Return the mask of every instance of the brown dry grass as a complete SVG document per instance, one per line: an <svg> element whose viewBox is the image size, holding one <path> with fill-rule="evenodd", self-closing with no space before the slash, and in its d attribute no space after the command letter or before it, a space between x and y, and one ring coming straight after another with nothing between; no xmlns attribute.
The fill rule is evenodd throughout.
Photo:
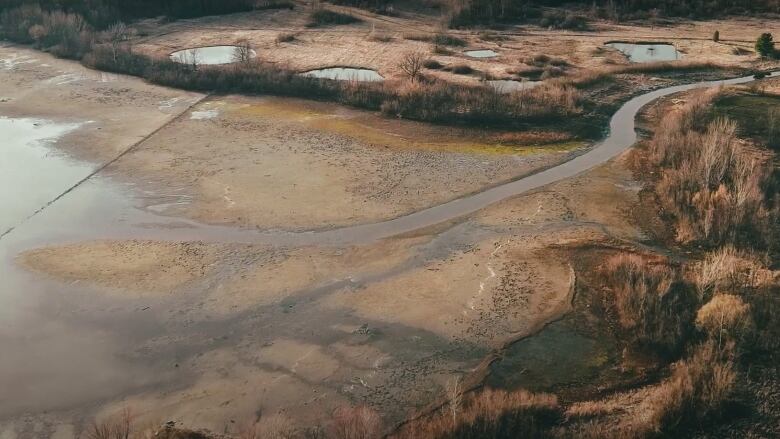
<svg viewBox="0 0 780 439"><path fill-rule="evenodd" d="M602 270L604 282L610 294L605 298L609 309L614 309L622 330L622 335L638 346L654 348L664 353L672 353L678 351L691 328L695 306L695 298L688 287L681 279L677 271L662 261L652 261L644 257L628 253L621 253L609 259Z"/></svg>
<svg viewBox="0 0 780 439"><path fill-rule="evenodd" d="M376 412L365 406L359 406L357 407L345 407L337 409L334 413L329 436L335 439L376 439L381 437L381 430L382 426L380 417Z"/></svg>
<svg viewBox="0 0 780 439"><path fill-rule="evenodd" d="M767 205L765 195L768 190L773 163L769 154L747 146L736 137L736 124L726 119L718 119L707 123L707 108L717 92L697 96L680 110L665 117L649 145L649 166L661 169L661 178L654 184L658 201L676 231L676 241L687 244L694 243L713 245L743 242L756 243L759 248L765 248L774 241L772 219L777 217L777 206Z"/></svg>
<svg viewBox="0 0 780 439"><path fill-rule="evenodd" d="M691 276L697 287L701 301L711 297L714 291L731 291L742 292L748 289L757 288L772 284L774 275L771 270L766 269L760 257L751 252L738 249L731 245L727 245L705 255L702 260L692 265Z"/></svg>
<svg viewBox="0 0 780 439"><path fill-rule="evenodd" d="M751 316L750 306L739 297L731 294L717 294L697 312L696 326L714 340L720 344L727 340L739 341L747 336L753 326Z"/></svg>
<svg viewBox="0 0 780 439"><path fill-rule="evenodd" d="M525 437L542 438L551 436L550 428L561 414L556 396L548 394L536 394L521 390L512 392L488 389L475 394L465 395L455 422L449 411L443 410L432 415L415 420L406 425L392 437L396 439L437 439L441 438L464 439L489 439Z"/></svg>

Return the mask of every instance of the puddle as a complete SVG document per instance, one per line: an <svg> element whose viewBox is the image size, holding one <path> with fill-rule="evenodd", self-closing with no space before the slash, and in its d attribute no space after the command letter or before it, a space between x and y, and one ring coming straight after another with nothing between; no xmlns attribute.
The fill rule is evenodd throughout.
<svg viewBox="0 0 780 439"><path fill-rule="evenodd" d="M385 79L376 71L368 69L356 68L335 67L331 68L312 70L301 74L304 76L325 79L349 81L368 82L379 82Z"/></svg>
<svg viewBox="0 0 780 439"><path fill-rule="evenodd" d="M490 367L490 374L486 382L490 387L513 389L523 388L532 391L548 391L557 386L573 384L594 378L610 366L615 347L602 340L597 340L581 334L574 329L569 321L565 320L552 323L538 334L520 341L511 346L502 358L494 362Z"/></svg>
<svg viewBox="0 0 780 439"><path fill-rule="evenodd" d="M36 63L37 59L33 57L26 55L21 55L13 53L8 57L0 59L0 68L3 70L12 70L21 65L26 64Z"/></svg>
<svg viewBox="0 0 780 439"><path fill-rule="evenodd" d="M492 87L498 92L503 94L507 94L515 92L528 90L536 87L540 85L543 81L526 81L504 80L490 80L485 82Z"/></svg>
<svg viewBox="0 0 780 439"><path fill-rule="evenodd" d="M80 124L59 124L44 120L25 118L15 119L0 117L0 134L5 139L0 150L0 198L3 202L3 207L0 211L0 235L22 222L60 194L64 188L71 187L92 172L93 166L72 160L51 148L51 143L60 137L78 128Z"/></svg>
<svg viewBox="0 0 780 439"><path fill-rule="evenodd" d="M239 61L238 46L231 46L215 46L187 49L174 52L170 55L171 60L179 63L188 64L196 63L202 65L220 65L233 63ZM256 52L250 49L250 57L256 57Z"/></svg>
<svg viewBox="0 0 780 439"><path fill-rule="evenodd" d="M215 118L219 115L219 111L215 109L210 110L192 111L190 118L192 120L206 120Z"/></svg>
<svg viewBox="0 0 780 439"><path fill-rule="evenodd" d="M467 56L474 58L491 58L496 57L500 54L492 50L486 49L481 50L472 50L464 52Z"/></svg>
<svg viewBox="0 0 780 439"><path fill-rule="evenodd" d="M622 53L628 58L630 62L638 63L679 60L683 57L672 44L640 44L615 42L605 44L605 45L616 49Z"/></svg>

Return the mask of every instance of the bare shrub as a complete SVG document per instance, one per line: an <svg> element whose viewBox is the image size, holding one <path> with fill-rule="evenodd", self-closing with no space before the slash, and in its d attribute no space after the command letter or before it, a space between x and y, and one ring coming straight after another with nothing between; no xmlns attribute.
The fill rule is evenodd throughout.
<svg viewBox="0 0 780 439"><path fill-rule="evenodd" d="M233 52L233 61L240 63L247 63L252 61L254 57L254 51L252 48L251 43L247 40L240 40L236 45Z"/></svg>
<svg viewBox="0 0 780 439"><path fill-rule="evenodd" d="M438 70L444 67L439 61L432 59L428 59L423 62L423 67L424 67L431 70Z"/></svg>
<svg viewBox="0 0 780 439"><path fill-rule="evenodd" d="M466 64L457 64L451 67L452 73L466 75L470 74L474 72L474 69L470 66Z"/></svg>
<svg viewBox="0 0 780 439"><path fill-rule="evenodd" d="M605 283L609 290L612 304L607 307L615 309L620 324L630 341L641 346L653 347L664 352L673 352L678 350L692 326L695 299L688 288L681 280L678 273L664 263L653 262L634 254L622 253L609 259L603 269Z"/></svg>
<svg viewBox="0 0 780 439"><path fill-rule="evenodd" d="M772 272L764 268L760 258L749 252L739 250L729 244L707 254L702 260L693 266L693 275L701 300L709 298L715 290L724 290L741 292L751 288L756 288L772 282Z"/></svg>
<svg viewBox="0 0 780 439"><path fill-rule="evenodd" d="M444 410L410 422L392 437L398 439L441 439L446 438L469 439L521 437L550 437L549 430L560 416L560 409L556 396L547 394L535 394L522 390L511 392L488 389L476 394L468 395L464 399L457 424L453 425L451 414Z"/></svg>
<svg viewBox="0 0 780 439"><path fill-rule="evenodd" d="M109 417L100 422L96 421L89 426L86 432L87 439L129 439L132 431L133 416L130 410L126 408L119 413Z"/></svg>
<svg viewBox="0 0 780 439"><path fill-rule="evenodd" d="M772 168L770 155L746 147L736 138L736 125L725 118L706 123L707 109L715 94L711 93L700 95L679 111L671 114L664 119L651 142L648 157L651 165L662 168L661 178L654 184L658 200L676 229L678 241L684 243L701 243L718 245L741 242L757 242L762 248L773 242L771 218L777 215L765 202L765 194Z"/></svg>
<svg viewBox="0 0 780 439"><path fill-rule="evenodd" d="M445 388L447 397L449 410L452 417L453 426L457 424L457 420L458 414L461 409L463 390L461 386L460 377L454 377L449 380Z"/></svg>
<svg viewBox="0 0 780 439"><path fill-rule="evenodd" d="M736 378L733 362L713 343L706 343L696 349L692 356L675 364L670 378L654 389L654 391L644 403L649 413L648 420L648 431L672 431L681 425L692 423L717 413L733 392Z"/></svg>
<svg viewBox="0 0 780 439"><path fill-rule="evenodd" d="M718 346L722 345L724 339L738 341L744 338L749 332L752 326L750 311L750 306L742 301L739 297L729 294L717 294L698 311L696 319L696 326L714 340L718 341Z"/></svg>
<svg viewBox="0 0 780 439"><path fill-rule="evenodd" d="M422 70L425 62L425 55L421 52L410 52L405 55L398 66L401 70L409 79L414 81L419 79Z"/></svg>
<svg viewBox="0 0 780 439"><path fill-rule="evenodd" d="M373 439L381 437L381 420L378 414L371 409L365 406L359 406L357 407L345 407L337 409L334 413L331 428L331 435L336 439Z"/></svg>
<svg viewBox="0 0 780 439"><path fill-rule="evenodd" d="M116 22L109 27L103 34L103 38L107 43L111 49L114 62L116 62L119 51L124 43L125 44L129 38L130 33L126 25L121 22Z"/></svg>
<svg viewBox="0 0 780 439"><path fill-rule="evenodd" d="M298 436L293 424L288 418L281 414L275 414L268 416L264 416L258 421L247 428L242 429L239 433L239 439L292 439Z"/></svg>
<svg viewBox="0 0 780 439"><path fill-rule="evenodd" d="M297 35L295 33L287 32L282 32L276 36L275 41L276 43L291 42L295 41L297 39Z"/></svg>

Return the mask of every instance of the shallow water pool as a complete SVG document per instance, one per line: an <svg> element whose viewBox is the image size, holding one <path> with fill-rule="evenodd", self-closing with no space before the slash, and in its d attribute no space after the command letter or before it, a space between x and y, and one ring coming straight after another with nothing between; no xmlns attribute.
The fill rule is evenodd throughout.
<svg viewBox="0 0 780 439"><path fill-rule="evenodd" d="M507 94L520 91L529 90L538 86L543 82L541 81L527 81L505 80L490 80L485 82L492 87L498 92L503 94Z"/></svg>
<svg viewBox="0 0 780 439"><path fill-rule="evenodd" d="M488 58L497 57L498 53L492 50L486 49L481 50L474 50L463 52L468 56L474 58Z"/></svg>
<svg viewBox="0 0 780 439"><path fill-rule="evenodd" d="M369 82L377 82L385 80L378 72L369 69L338 67L334 67L332 68L319 69L309 71L302 74L304 76L326 79L350 81Z"/></svg>
<svg viewBox="0 0 780 439"><path fill-rule="evenodd" d="M237 46L225 45L227 46L213 46L187 49L174 52L169 56L175 62L186 64L217 65L234 63L240 61L241 57L241 49ZM249 49L249 57L252 58L256 57L256 51Z"/></svg>
<svg viewBox="0 0 780 439"><path fill-rule="evenodd" d="M672 44L659 44L623 43L615 42L613 43L607 43L606 46L616 49L622 53L628 58L630 62L639 63L665 61L673 61L681 59L681 54Z"/></svg>

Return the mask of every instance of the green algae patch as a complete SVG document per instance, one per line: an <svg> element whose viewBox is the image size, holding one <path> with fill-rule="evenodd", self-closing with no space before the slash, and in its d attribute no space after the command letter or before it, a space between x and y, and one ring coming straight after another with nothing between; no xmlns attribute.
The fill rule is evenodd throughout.
<svg viewBox="0 0 780 439"><path fill-rule="evenodd" d="M504 155L530 155L550 153L565 153L588 146L587 142L572 139L560 133L546 132L535 132L525 136L521 133L501 133L465 130L407 121L390 120L371 114L367 114L327 104L298 102L291 100L269 99L259 103L233 105L226 110L236 115L253 118L272 118L301 124L301 128L315 130L352 139L364 144L382 148L390 148L400 150L421 150L467 154ZM524 137L531 141L523 142Z"/></svg>

